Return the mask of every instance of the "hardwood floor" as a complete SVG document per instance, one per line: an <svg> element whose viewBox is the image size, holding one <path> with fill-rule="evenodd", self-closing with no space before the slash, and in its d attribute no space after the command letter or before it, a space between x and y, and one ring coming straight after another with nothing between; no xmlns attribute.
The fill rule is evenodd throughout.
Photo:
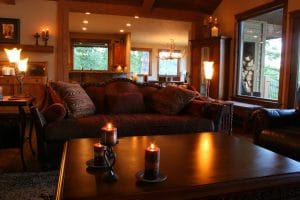
<svg viewBox="0 0 300 200"><path fill-rule="evenodd" d="M20 150L15 148L13 149L0 149L0 173L15 172L22 172L23 170L20 154ZM27 171L34 172L38 172L43 171L43 170L38 160L37 161L37 156L32 154L31 149L30 151L29 141L27 140L24 145L24 157L27 168ZM244 133L240 127L234 125L233 130L233 136L242 138L247 140L252 143L252 135L248 133ZM36 140L35 133L34 131L32 140L34 149L36 152Z"/></svg>

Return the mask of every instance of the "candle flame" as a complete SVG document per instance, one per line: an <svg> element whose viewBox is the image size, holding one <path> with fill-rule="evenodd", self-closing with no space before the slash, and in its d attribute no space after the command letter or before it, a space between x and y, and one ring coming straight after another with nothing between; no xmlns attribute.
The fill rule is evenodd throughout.
<svg viewBox="0 0 300 200"><path fill-rule="evenodd" d="M153 143L150 144L150 149L154 149L155 148L155 144Z"/></svg>

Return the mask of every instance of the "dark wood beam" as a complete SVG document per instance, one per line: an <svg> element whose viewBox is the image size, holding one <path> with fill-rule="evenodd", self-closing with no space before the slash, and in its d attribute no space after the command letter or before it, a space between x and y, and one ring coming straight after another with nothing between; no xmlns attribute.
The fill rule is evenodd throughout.
<svg viewBox="0 0 300 200"><path fill-rule="evenodd" d="M3 0L4 3L11 5L15 5L16 4L15 0Z"/></svg>
<svg viewBox="0 0 300 200"><path fill-rule="evenodd" d="M105 14L125 16L130 16L139 15L140 17L151 18L163 19L183 21L187 21L191 22L196 21L202 21L203 17L207 16L206 14L194 11L180 10L171 9L163 8L152 8L150 12L145 12L143 7L139 6L126 5L116 4L94 3L86 2L77 2L73 1L71 2L65 1L59 2L67 7L70 12L88 12L100 14Z"/></svg>
<svg viewBox="0 0 300 200"><path fill-rule="evenodd" d="M144 0L143 3L143 5L142 6L145 12L150 12L151 11L156 0Z"/></svg>

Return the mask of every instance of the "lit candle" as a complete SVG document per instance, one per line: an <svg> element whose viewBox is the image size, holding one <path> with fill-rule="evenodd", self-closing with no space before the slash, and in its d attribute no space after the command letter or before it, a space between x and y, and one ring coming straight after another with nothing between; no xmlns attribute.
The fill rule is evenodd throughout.
<svg viewBox="0 0 300 200"><path fill-rule="evenodd" d="M160 148L159 148L152 143L151 144L150 146L146 148L145 153L145 163L144 178L146 179L153 180L158 178L159 174L159 170L160 154Z"/></svg>
<svg viewBox="0 0 300 200"><path fill-rule="evenodd" d="M46 37L49 37L49 29L47 27L46 32Z"/></svg>
<svg viewBox="0 0 300 200"><path fill-rule="evenodd" d="M115 145L117 142L117 128L115 127L110 123L109 122L106 126L102 127L101 143L105 145Z"/></svg>
<svg viewBox="0 0 300 200"><path fill-rule="evenodd" d="M96 166L100 166L104 164L104 146L99 143L95 143L94 146L94 165Z"/></svg>
<svg viewBox="0 0 300 200"><path fill-rule="evenodd" d="M133 81L137 81L138 79L138 78L137 74L133 74Z"/></svg>
<svg viewBox="0 0 300 200"><path fill-rule="evenodd" d="M214 37L218 37L218 27L217 26L213 26L211 29L211 36Z"/></svg>

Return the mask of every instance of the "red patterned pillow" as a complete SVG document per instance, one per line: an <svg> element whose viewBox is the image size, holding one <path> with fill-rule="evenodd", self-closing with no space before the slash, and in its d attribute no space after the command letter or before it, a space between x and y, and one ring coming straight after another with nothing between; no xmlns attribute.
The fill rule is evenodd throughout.
<svg viewBox="0 0 300 200"><path fill-rule="evenodd" d="M199 95L199 93L197 92L182 88L174 86L168 86L164 88L163 88L156 92L152 95L153 107L155 111L163 114L172 115L178 114L187 104Z"/></svg>
<svg viewBox="0 0 300 200"><path fill-rule="evenodd" d="M44 110L42 112L44 115L48 123L55 121L57 121L61 120L66 116L66 112L65 108L62 104L58 103L55 103L49 106Z"/></svg>
<svg viewBox="0 0 300 200"><path fill-rule="evenodd" d="M106 99L108 106L109 112L115 114L125 113L129 114L134 113L141 113L145 112L145 107L143 99L143 95L140 93L120 93L116 94L108 94L106 95Z"/></svg>
<svg viewBox="0 0 300 200"><path fill-rule="evenodd" d="M58 93L59 97L63 100L67 109L68 115L68 117L75 118L83 117L86 116L91 115L95 113L96 109L94 104L83 88L78 84L69 83L58 81L60 82L52 82L51 85L52 85L54 90Z"/></svg>

